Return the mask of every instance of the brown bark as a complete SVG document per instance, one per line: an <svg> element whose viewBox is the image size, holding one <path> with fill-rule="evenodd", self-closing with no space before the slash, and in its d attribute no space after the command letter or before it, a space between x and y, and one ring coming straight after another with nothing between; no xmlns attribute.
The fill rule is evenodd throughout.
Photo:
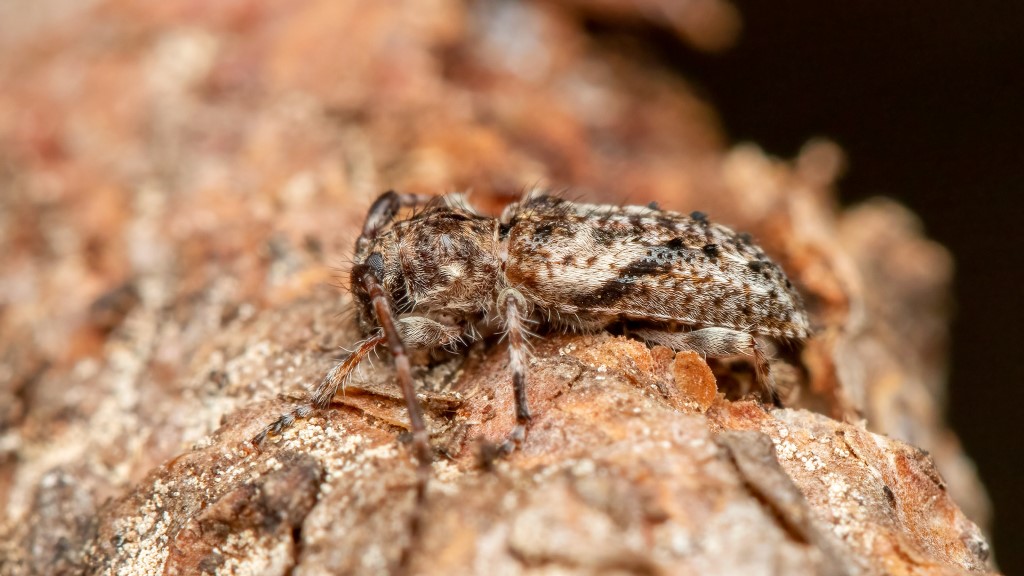
<svg viewBox="0 0 1024 576"><path fill-rule="evenodd" d="M504 344L488 341L457 357L422 358L417 372L438 457L413 561L421 573L620 572L654 573L935 574L994 571L983 534L988 502L969 462L942 418L950 258L943 248L923 238L913 215L889 201L837 210L832 184L843 160L836 145L812 142L793 162L769 158L752 146L726 147L711 109L680 78L637 55L598 43L585 33L582 18L653 18L704 49L719 49L735 34L735 14L724 2L507 3L314 1L141 4L113 0L75 9L53 0L20 14L8 6L0 21L20 25L0 37L0 410L0 573L326 574L386 572L406 543L415 469L401 436L407 421L386 358L365 369L332 410L297 425L256 454L244 443L289 405L279 394L301 394L356 337L347 296L331 286L370 199L388 187L432 193L471 188L476 205L491 211L537 182L597 201L657 202L667 209L707 211L719 221L753 233L804 293L817 331L799 357L778 363L788 408L769 410L744 395L730 366L604 334L537 338L528 391L536 419L523 449L484 472L475 463L480 441L502 439L514 423Z"/></svg>

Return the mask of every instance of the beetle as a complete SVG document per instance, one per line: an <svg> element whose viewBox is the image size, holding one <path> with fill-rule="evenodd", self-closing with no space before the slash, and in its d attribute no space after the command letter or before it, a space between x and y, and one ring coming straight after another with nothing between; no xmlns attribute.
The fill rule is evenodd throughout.
<svg viewBox="0 0 1024 576"><path fill-rule="evenodd" d="M412 379L408 347L457 349L480 334L501 330L507 338L517 423L497 452L507 455L524 441L531 416L526 393L529 326L542 325L554 330L596 331L614 324L630 324L630 335L677 351L690 350L712 357L750 355L758 383L770 391L773 383L764 341L800 342L811 334L800 296L783 271L748 236L711 222L703 212L683 214L647 206L590 205L536 192L508 206L498 218L480 215L457 194L434 198L387 191L372 204L356 244L350 280L363 339L353 353L327 373L308 400L263 429L253 440L257 445L318 409L327 408L338 390L366 355L383 346L390 352L409 413L415 450L422 468L431 462L429 438ZM397 218L403 208L424 207L405 219Z"/></svg>

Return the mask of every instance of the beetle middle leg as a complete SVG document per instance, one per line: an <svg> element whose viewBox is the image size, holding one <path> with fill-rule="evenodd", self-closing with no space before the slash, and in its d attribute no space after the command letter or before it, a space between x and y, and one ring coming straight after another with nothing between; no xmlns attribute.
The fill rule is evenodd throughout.
<svg viewBox="0 0 1024 576"><path fill-rule="evenodd" d="M496 448L495 456L509 455L525 441L527 430L532 418L528 403L526 374L527 374L528 351L526 320L528 312L528 304L525 298L515 289L504 289L498 297L498 307L501 312L508 343L510 369L512 376L515 406L516 424L506 441Z"/></svg>

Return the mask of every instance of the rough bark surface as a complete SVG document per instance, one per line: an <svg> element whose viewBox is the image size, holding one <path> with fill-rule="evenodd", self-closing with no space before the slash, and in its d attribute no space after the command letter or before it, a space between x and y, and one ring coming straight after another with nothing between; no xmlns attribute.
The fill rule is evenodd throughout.
<svg viewBox="0 0 1024 576"><path fill-rule="evenodd" d="M752 232L804 293L817 332L797 359L778 363L787 409L770 409L744 396L732 366L610 335L546 335L536 340L528 393L536 418L523 449L484 472L475 461L480 442L501 440L514 424L504 343L484 342L457 356L420 359L417 375L438 454L413 567L421 573L946 574L994 572L982 531L988 512L984 492L942 415L951 259L943 248L924 238L913 215L886 200L840 211L831 186L843 162L837 146L813 142L793 161L775 160L751 146L726 146L711 109L675 72L587 35L585 21L627 19L672 30L701 50L727 46L738 29L734 9L720 0L693 2L364 2L345 0L142 3L45 1L0 6L0 389L0 574L323 574L388 572L407 541L416 470L403 440L407 420L386 357L363 369L336 405L252 452L245 442L321 375L356 338L347 295L333 287L367 205L384 188L433 193L467 188L486 212L538 182L595 201L657 203L668 209L708 211L718 221Z"/></svg>

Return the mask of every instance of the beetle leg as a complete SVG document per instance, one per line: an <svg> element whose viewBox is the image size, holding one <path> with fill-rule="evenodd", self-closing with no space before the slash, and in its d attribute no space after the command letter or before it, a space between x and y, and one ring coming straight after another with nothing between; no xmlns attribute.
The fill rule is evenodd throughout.
<svg viewBox="0 0 1024 576"><path fill-rule="evenodd" d="M330 403L337 391L347 380L361 361L378 345L384 343L385 337L381 332L360 342L355 351L328 372L313 392L308 401L296 407L292 410L282 415L274 422L266 427L250 441L256 447L261 445L268 435L279 435L286 429L293 425L296 420L306 418L316 410L326 408Z"/></svg>
<svg viewBox="0 0 1024 576"><path fill-rule="evenodd" d="M711 357L723 357L745 355L752 357L757 384L769 393L775 402L775 387L769 364L763 347L754 336L746 332L719 327L711 327L685 332L664 331L647 329L636 330L632 333L646 342L663 345L676 351L689 350Z"/></svg>
<svg viewBox="0 0 1024 576"><path fill-rule="evenodd" d="M525 440L528 427L532 417L527 400L527 365L529 352L527 340L528 331L525 326L527 317L528 305L524 297L515 289L506 289L499 296L498 302L503 318L505 332L508 340L509 361L514 393L516 424L506 441L497 448L497 455L507 455L519 447Z"/></svg>

